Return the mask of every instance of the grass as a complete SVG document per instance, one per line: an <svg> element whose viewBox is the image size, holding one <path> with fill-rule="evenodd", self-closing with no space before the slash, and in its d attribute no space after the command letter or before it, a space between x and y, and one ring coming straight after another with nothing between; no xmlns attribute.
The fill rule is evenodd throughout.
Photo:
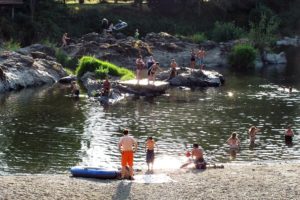
<svg viewBox="0 0 300 200"><path fill-rule="evenodd" d="M188 38L188 39L195 43L199 43L198 44L207 40L207 38L205 34L203 33L196 33L194 34L186 37Z"/></svg>
<svg viewBox="0 0 300 200"><path fill-rule="evenodd" d="M125 68L119 67L109 62L100 60L90 56L84 56L79 60L79 64L77 68L76 69L76 73L78 77L80 77L85 73L89 71L90 72L94 72L98 78L103 79L108 75L120 77L121 80L127 80L134 79L135 77L134 73L132 71Z"/></svg>
<svg viewBox="0 0 300 200"><path fill-rule="evenodd" d="M9 40L9 41L4 42L3 48L6 50L15 51L19 49L20 47L21 49L21 47L20 43L13 40Z"/></svg>

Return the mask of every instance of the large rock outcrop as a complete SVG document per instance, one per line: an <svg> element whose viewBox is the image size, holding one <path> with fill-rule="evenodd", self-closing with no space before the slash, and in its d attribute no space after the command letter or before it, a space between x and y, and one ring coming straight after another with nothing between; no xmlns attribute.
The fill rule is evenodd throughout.
<svg viewBox="0 0 300 200"><path fill-rule="evenodd" d="M0 92L22 89L22 88L38 86L45 84L50 84L58 81L61 77L66 76L66 73L60 64L55 61L55 59L47 59L47 55L45 58L35 58L31 55L24 55L16 52L8 51L4 51L0 53Z"/></svg>

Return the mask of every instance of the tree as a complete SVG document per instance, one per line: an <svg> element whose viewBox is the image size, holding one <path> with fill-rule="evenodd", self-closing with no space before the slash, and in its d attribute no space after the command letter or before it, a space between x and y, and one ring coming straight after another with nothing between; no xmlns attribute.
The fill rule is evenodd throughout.
<svg viewBox="0 0 300 200"><path fill-rule="evenodd" d="M279 24L279 20L274 16L268 18L266 14L262 12L261 17L259 22L250 22L250 30L249 37L253 44L259 51L262 62L266 63L265 62L265 49L270 46L275 41L276 37L275 33L278 28Z"/></svg>

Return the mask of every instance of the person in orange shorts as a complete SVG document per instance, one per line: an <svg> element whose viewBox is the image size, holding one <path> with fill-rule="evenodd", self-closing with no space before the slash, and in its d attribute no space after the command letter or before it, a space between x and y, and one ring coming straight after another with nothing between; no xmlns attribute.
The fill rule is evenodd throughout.
<svg viewBox="0 0 300 200"><path fill-rule="evenodd" d="M123 134L124 136L120 138L120 140L118 146L122 156L121 157L121 162L122 168L121 175L121 179L124 179L127 168L128 167L130 175L129 179L132 180L134 180L133 175L133 158L138 146L136 140L132 137L128 135L128 131L126 128L123 132Z"/></svg>

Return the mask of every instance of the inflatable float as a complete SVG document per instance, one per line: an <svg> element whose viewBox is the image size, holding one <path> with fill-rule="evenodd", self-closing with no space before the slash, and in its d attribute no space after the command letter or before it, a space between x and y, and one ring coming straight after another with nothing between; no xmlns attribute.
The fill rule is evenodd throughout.
<svg viewBox="0 0 300 200"><path fill-rule="evenodd" d="M127 23L120 20L119 23L114 26L113 25L113 30L116 30L117 31L122 29L128 26L128 24Z"/></svg>
<svg viewBox="0 0 300 200"><path fill-rule="evenodd" d="M79 166L75 166L70 169L72 176L77 177L93 178L106 179L115 179L119 177L120 176L120 172L119 171L115 169L111 169L96 167Z"/></svg>

